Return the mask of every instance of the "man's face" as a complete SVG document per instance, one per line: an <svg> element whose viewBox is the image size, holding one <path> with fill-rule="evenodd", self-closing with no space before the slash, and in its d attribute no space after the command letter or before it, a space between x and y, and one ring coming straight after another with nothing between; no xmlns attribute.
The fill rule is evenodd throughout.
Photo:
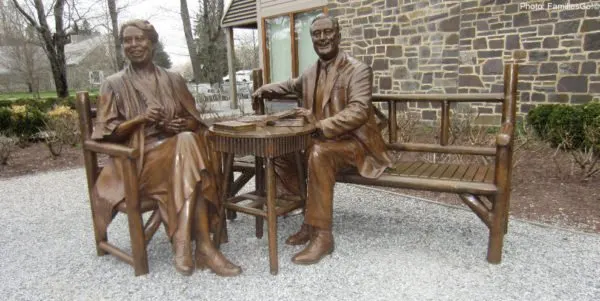
<svg viewBox="0 0 600 301"><path fill-rule="evenodd" d="M153 44L148 38L142 30L134 26L127 26L123 31L123 35L122 40L125 54L132 64L139 64L146 63L152 60Z"/></svg>
<svg viewBox="0 0 600 301"><path fill-rule="evenodd" d="M338 53L339 49L340 37L339 33L334 26L332 21L328 19L319 19L311 25L311 35L314 49L317 54L321 59L325 60L329 60L335 57Z"/></svg>

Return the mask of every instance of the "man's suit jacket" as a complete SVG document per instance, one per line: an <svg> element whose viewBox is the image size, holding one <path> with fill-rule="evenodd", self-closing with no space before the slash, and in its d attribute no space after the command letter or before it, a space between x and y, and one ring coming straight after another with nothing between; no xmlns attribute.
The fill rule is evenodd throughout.
<svg viewBox="0 0 600 301"><path fill-rule="evenodd" d="M371 100L372 94L372 70L367 65L340 51L329 69L328 80L325 84L320 108L314 108L320 110L322 118L320 122L324 136L329 139L346 139L351 137L359 141L366 151L366 160L362 165L357 167L362 176L370 178L379 177L384 170L392 165L381 134L376 122ZM294 94L301 98L303 107L312 111L315 104L315 94L317 82L317 74L320 62L319 61L306 70L300 77L279 83L268 84L262 87L263 93L269 97L276 97L281 95Z"/></svg>

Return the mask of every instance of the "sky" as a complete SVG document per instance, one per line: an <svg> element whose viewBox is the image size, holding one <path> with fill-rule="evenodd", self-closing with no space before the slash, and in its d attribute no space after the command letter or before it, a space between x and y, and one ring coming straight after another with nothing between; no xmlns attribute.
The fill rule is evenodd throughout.
<svg viewBox="0 0 600 301"><path fill-rule="evenodd" d="M169 55L173 64L173 68L177 68L189 62L189 58L181 19L179 13L179 1L171 0L141 0L139 1L132 1L130 6L123 14L119 16L119 23L134 18L148 19L155 27L159 34L159 38L163 43L166 51ZM191 16L196 15L198 4L198 0L188 0L188 6ZM231 0L225 0L225 8L227 8Z"/></svg>

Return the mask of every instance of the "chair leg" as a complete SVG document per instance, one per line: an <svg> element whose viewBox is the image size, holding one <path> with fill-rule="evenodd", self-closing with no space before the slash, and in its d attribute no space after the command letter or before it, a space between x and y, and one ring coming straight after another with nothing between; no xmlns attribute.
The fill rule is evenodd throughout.
<svg viewBox="0 0 600 301"><path fill-rule="evenodd" d="M144 230L145 244L147 245L151 240L154 235L160 226L161 222L160 211L157 209L153 211L153 212L146 223Z"/></svg>
<svg viewBox="0 0 600 301"><path fill-rule="evenodd" d="M136 276L146 274L149 272L144 234L143 220L140 208L137 176L134 159L123 159L123 173L124 177L127 212L129 227L134 270Z"/></svg>

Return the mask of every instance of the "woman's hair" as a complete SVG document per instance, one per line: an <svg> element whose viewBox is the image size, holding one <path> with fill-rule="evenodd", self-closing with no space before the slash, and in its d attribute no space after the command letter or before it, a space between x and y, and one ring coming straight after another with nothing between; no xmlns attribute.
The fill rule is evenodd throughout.
<svg viewBox="0 0 600 301"><path fill-rule="evenodd" d="M122 43L124 29L131 26L135 27L143 31L147 38L155 45L158 43L158 34L153 25L149 21L145 20L138 19L134 19L126 22L121 25L119 34L120 40Z"/></svg>

